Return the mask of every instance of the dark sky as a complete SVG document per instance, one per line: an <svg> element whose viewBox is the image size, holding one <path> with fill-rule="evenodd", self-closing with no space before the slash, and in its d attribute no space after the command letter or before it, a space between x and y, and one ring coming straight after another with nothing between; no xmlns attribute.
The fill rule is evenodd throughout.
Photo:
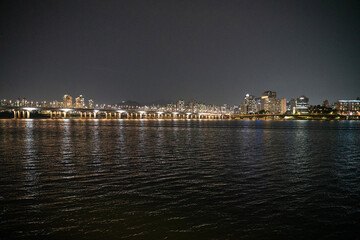
<svg viewBox="0 0 360 240"><path fill-rule="evenodd" d="M304 94L310 98L310 104L320 104L323 100L352 99L360 95L360 1L310 1L304 0L266 1L149 1L88 1L18 1L1 1L0 72L0 98L12 98L25 97L31 100L60 100L66 92L75 97L82 93L86 99L92 98L98 103L114 103L129 99L145 103L161 99L197 99L206 103L223 104L239 104L247 92L259 96L263 91L270 90L276 91L279 97L291 98Z"/></svg>

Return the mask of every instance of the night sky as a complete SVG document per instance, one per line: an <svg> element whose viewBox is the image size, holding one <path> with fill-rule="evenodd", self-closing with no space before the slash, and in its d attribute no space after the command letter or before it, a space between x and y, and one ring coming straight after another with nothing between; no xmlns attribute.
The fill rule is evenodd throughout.
<svg viewBox="0 0 360 240"><path fill-rule="evenodd" d="M0 98L14 99L25 97L30 100L61 100L65 92L75 97L81 94L87 99L91 98L97 103L113 104L125 100L135 100L145 104L159 100L194 99L211 104L239 104L247 93L260 96L263 91L270 90L276 91L279 97L291 98L304 94L310 98L310 104L321 104L323 100L353 99L360 95L360 1L288 1L149 1L16 1L1 1L0 72Z"/></svg>

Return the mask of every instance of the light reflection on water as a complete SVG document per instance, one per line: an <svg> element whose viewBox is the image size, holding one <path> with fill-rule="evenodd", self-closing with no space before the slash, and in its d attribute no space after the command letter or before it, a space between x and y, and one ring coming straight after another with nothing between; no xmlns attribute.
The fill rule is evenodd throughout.
<svg viewBox="0 0 360 240"><path fill-rule="evenodd" d="M0 191L0 208L1 237L8 236L12 238L37 236L57 238L71 237L104 238L150 238L154 239L177 238L223 239L228 238L359 238L360 200L360 123L355 121L331 122L305 121L261 121L127 120L0 120L0 154L1 158Z"/></svg>

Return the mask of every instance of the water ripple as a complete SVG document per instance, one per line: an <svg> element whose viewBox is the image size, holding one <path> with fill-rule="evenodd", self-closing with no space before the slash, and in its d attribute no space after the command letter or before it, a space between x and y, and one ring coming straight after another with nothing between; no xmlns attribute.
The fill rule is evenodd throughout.
<svg viewBox="0 0 360 240"><path fill-rule="evenodd" d="M356 239L360 237L360 123L352 121L335 122L303 121L230 121L112 120L0 120L0 154L1 158L0 191L0 238L59 238L162 239L233 239L313 238Z"/></svg>

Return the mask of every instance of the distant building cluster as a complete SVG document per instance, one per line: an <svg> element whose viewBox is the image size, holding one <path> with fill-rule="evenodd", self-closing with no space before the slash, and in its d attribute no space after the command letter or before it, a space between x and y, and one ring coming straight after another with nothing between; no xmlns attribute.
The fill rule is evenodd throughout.
<svg viewBox="0 0 360 240"><path fill-rule="evenodd" d="M286 98L277 98L277 93L273 91L265 91L259 98L249 94L246 94L244 101L240 106L238 110L240 114L282 114L289 113L293 114L300 113L309 113L309 98L303 95L298 97L298 98L287 101Z"/></svg>
<svg viewBox="0 0 360 240"><path fill-rule="evenodd" d="M174 103L169 103L165 105L160 105L144 106L138 107L142 110L146 111L151 110L149 111L171 112L181 112L202 113L219 113L224 114L231 113L234 109L226 104L222 105L212 105L214 104L207 105L203 103L198 102L195 100L191 100L187 101L183 100L179 100Z"/></svg>
<svg viewBox="0 0 360 240"><path fill-rule="evenodd" d="M176 112L204 113L219 114L238 114L242 115L261 114L328 114L355 115L360 115L360 100L359 96L356 100L339 100L330 107L329 100L324 100L323 104L313 106L309 105L309 98L303 95L296 98L292 98L288 101L284 98L278 98L276 92L272 91L264 91L260 97L255 96L250 94L246 94L242 102L239 106L235 106L206 104L192 100L187 101L183 100L179 100L174 103L170 103L163 105L153 105L149 106L137 104L136 102L124 101L118 104L113 105L101 104L97 104L91 99L86 102L84 96L80 95L74 99L69 94L65 94L61 101L54 100L49 102L45 101L38 102L28 101L26 98L14 100L16 101L3 99L0 103L1 106L29 107L85 109L121 109L126 110L133 109L141 111Z"/></svg>
<svg viewBox="0 0 360 240"><path fill-rule="evenodd" d="M100 107L97 105L95 106L93 101L91 98L88 102L88 105L85 104L85 100L83 96L84 95L81 95L75 99L75 103L73 100L73 97L67 94L66 93L63 97L62 101L58 101L56 100L48 102L47 101L43 101L39 102L29 101L25 98L21 99L19 97L16 101L3 99L0 104L3 106L25 107L42 107L47 108L45 107L54 108L88 108L92 109L96 107Z"/></svg>

